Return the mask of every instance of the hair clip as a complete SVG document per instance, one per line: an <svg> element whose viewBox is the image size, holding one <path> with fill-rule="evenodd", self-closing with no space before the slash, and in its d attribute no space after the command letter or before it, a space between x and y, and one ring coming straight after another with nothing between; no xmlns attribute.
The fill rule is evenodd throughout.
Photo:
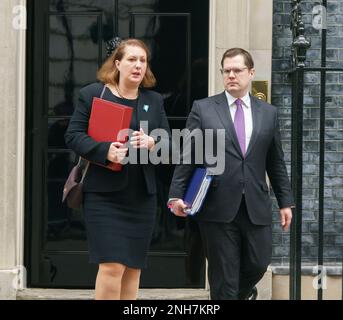
<svg viewBox="0 0 343 320"><path fill-rule="evenodd" d="M112 39L106 42L106 46L107 56L108 58L120 44L122 41L123 40L119 37L113 37Z"/></svg>

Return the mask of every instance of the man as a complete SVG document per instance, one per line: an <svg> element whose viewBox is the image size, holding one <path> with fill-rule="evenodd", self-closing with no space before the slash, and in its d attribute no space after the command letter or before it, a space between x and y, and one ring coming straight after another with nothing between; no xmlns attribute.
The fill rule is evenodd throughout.
<svg viewBox="0 0 343 320"><path fill-rule="evenodd" d="M250 53L240 48L232 48L225 52L221 61L223 80L225 91L218 95L195 101L186 125L188 129L225 129L225 169L223 173L214 177L202 209L195 217L199 224L208 263L208 275L212 299L250 299L257 294L255 285L263 276L271 260L272 242L271 224L272 220L272 207L266 177L267 172L280 208L281 225L284 231L288 230L292 217L292 209L294 203L283 157L276 107L249 95L249 87L255 73L253 60ZM182 164L176 167L170 189L168 204L176 216L185 217L184 210L186 206L182 200L190 178L196 165Z"/></svg>

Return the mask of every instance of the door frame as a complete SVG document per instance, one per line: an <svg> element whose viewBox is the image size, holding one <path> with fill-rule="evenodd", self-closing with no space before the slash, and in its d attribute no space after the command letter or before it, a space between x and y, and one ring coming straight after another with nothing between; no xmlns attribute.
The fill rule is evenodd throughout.
<svg viewBox="0 0 343 320"><path fill-rule="evenodd" d="M45 177L47 173L47 161L46 154L42 149L47 143L46 129L47 121L47 115L44 108L44 104L48 90L45 67L47 64L48 51L47 40L47 32L41 30L48 30L49 5L49 1L28 1L27 6L27 19L28 23L26 53L26 105L27 110L34 110L34 112L26 112L25 162L26 173L25 178L25 207L24 224L25 229L23 246L24 250L24 263L27 267L26 280L30 287L35 287L34 283L39 283L41 268L44 268L43 245L42 236L45 224L43 216L37 212L43 212L47 210L47 196L44 196L44 189ZM37 105L33 101L40 101ZM173 258L174 254L170 254L170 258ZM157 254L156 252L151 254L153 256ZM35 63L35 61L40 61L40 63ZM212 1L209 1L211 7Z"/></svg>

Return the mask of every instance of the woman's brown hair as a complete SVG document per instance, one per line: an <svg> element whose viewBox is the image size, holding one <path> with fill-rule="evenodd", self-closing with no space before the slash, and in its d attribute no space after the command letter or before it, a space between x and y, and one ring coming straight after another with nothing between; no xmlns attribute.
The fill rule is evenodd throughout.
<svg viewBox="0 0 343 320"><path fill-rule="evenodd" d="M110 83L108 84L118 85L120 73L115 64L115 60L122 60L127 46L134 46L142 48L146 52L147 58L147 67L146 72L143 79L141 83L141 87L149 88L154 87L156 83L156 79L151 70L149 64L150 56L150 52L148 48L144 42L140 40L132 38L122 41L119 45L114 51L106 60L98 71L97 74L97 79L105 84Z"/></svg>

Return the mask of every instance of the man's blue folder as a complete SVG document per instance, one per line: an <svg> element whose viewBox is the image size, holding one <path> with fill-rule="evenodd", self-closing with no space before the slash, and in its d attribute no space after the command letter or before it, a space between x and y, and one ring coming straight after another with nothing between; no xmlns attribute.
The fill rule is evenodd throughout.
<svg viewBox="0 0 343 320"><path fill-rule="evenodd" d="M214 176L210 174L206 168L197 168L194 172L192 176L184 197L184 202L187 206L187 209L184 211L189 215L195 215L201 209L202 205L207 193L211 182Z"/></svg>

